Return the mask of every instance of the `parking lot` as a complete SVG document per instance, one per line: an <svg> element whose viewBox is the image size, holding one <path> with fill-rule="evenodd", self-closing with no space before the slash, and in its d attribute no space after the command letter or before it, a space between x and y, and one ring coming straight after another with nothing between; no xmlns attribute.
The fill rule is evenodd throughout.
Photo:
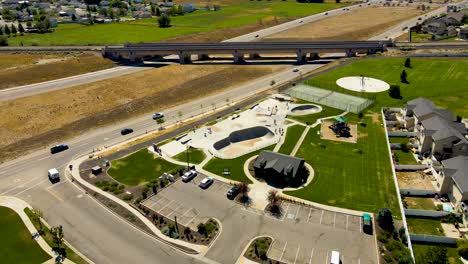
<svg viewBox="0 0 468 264"><path fill-rule="evenodd" d="M172 219L177 215L178 222L195 230L200 222L205 222L210 218L217 218L222 223L222 232L205 256L220 263L234 263L252 238L259 235L265 235L273 237L274 241L267 255L272 259L285 263L328 263L332 250L340 251L344 263L377 263L377 254L374 236L364 234L361 230L361 217L316 208L282 201L283 214L279 218L271 216L260 210L244 206L227 198L226 194L230 187L227 183L215 180L207 189L203 189L198 186L204 175L199 175L186 184L180 180L145 201L144 205L160 214Z"/></svg>

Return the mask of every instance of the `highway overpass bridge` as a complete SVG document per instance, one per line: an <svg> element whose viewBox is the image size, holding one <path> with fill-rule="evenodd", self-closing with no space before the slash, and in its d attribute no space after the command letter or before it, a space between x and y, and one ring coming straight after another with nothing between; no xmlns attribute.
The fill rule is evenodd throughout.
<svg viewBox="0 0 468 264"><path fill-rule="evenodd" d="M339 41L317 42L227 42L205 43L150 43L126 44L123 46L106 46L102 51L103 56L116 59L127 59L132 61L136 61L148 59L155 57L162 57L172 55L177 55L181 63L190 63L192 55L197 55L199 59L203 59L215 54L232 54L235 63L242 63L245 55L249 55L250 59L262 54L286 54L291 53L296 55L298 64L306 62L308 56L312 59L317 57L318 53L345 53L349 56L353 56L357 53L365 53L372 54L380 51L384 51L389 47L394 47L393 41L383 40L381 41Z"/></svg>

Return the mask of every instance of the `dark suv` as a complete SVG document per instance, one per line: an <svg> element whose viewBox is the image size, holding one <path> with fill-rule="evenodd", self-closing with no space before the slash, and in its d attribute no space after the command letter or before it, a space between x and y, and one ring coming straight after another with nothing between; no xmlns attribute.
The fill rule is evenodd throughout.
<svg viewBox="0 0 468 264"><path fill-rule="evenodd" d="M64 151L65 150L69 149L68 145L64 144L60 144L55 146L50 149L51 153L52 154L53 154Z"/></svg>
<svg viewBox="0 0 468 264"><path fill-rule="evenodd" d="M241 189L237 186L236 185L232 186L228 191L227 194L227 198L232 200L239 194L240 190Z"/></svg>
<svg viewBox="0 0 468 264"><path fill-rule="evenodd" d="M121 130L121 135L126 135L132 133L133 133L133 129L129 128L126 128Z"/></svg>

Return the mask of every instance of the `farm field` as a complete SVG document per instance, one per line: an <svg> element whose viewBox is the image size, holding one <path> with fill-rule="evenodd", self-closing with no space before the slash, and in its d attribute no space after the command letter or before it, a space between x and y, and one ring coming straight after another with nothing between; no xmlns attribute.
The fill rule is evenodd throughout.
<svg viewBox="0 0 468 264"><path fill-rule="evenodd" d="M0 89L4 89L12 87L42 82L105 69L116 65L111 60L105 59L99 54L79 53L73 53L70 54L0 54L0 84Z"/></svg>
<svg viewBox="0 0 468 264"><path fill-rule="evenodd" d="M0 206L0 232L2 235L2 240L0 250L0 256L2 256L2 263L16 263L21 264L38 263L42 263L52 258L47 253L42 250L35 240L31 238L31 234L24 224L19 215L14 211L9 208L3 207Z"/></svg>
<svg viewBox="0 0 468 264"><path fill-rule="evenodd" d="M219 11L199 11L181 16L171 17L171 28L158 28L157 18L143 19L129 22L102 24L90 26L77 24L60 24L52 34L33 34L11 38L9 40L10 45L30 45L34 43L38 45L52 45L56 44L65 45L96 44L122 44L126 42L154 42L187 35L217 30L240 27L252 24L262 25L263 21L286 20L305 16L348 5L348 4L325 3L321 4L305 4L277 0L273 1L245 1L222 7Z"/></svg>
<svg viewBox="0 0 468 264"><path fill-rule="evenodd" d="M308 80L306 83L317 87L349 94L362 97L376 96L376 102L370 106L369 110L376 112L380 112L381 107L399 107L403 106L405 102L422 96L434 102L438 107L450 109L457 115L468 117L468 109L465 104L468 100L468 90L461 84L468 83L468 59L464 58L460 59L456 58L411 58L411 68L405 68L404 65L405 58L385 58L383 59L370 59L352 63L340 68ZM347 90L336 85L336 80L342 77L349 76L357 76L362 75L383 80L390 84L400 85L402 100L389 97L388 93L384 92L376 94L364 94ZM407 72L409 84L400 83L400 75L403 69Z"/></svg>
<svg viewBox="0 0 468 264"><path fill-rule="evenodd" d="M365 8L354 10L342 15L329 17L313 23L309 23L299 27L268 36L262 39L262 41L279 41L284 40L303 41L326 40L365 40L375 35L379 34L392 27L404 21L416 16L425 13L418 10L414 7L381 7L374 6Z"/></svg>
<svg viewBox="0 0 468 264"><path fill-rule="evenodd" d="M172 65L144 71L119 77L41 94L0 103L0 113L3 117L0 121L0 147L1 151L0 160L8 156L13 157L26 149L32 149L48 144L54 144L49 139L53 138L57 141L79 134L91 128L96 128L96 124L103 125L163 109L227 89L235 85L239 85L245 82L275 72L284 66L246 66L224 65Z"/></svg>

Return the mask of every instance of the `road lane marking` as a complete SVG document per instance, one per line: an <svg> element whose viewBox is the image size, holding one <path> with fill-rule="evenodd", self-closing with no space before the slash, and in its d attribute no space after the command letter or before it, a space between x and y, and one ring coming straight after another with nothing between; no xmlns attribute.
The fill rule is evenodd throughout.
<svg viewBox="0 0 468 264"><path fill-rule="evenodd" d="M15 194L13 195L15 196L20 195L20 194L29 190L39 185L40 184L45 183L43 182L48 181L48 179L45 179L36 184L26 189Z"/></svg>
<svg viewBox="0 0 468 264"><path fill-rule="evenodd" d="M296 254L294 262L294 264L296 263L297 259L300 249L300 244L299 244Z"/></svg>
<svg viewBox="0 0 468 264"><path fill-rule="evenodd" d="M281 255L279 260L281 263L282 259L283 255L284 255L287 244L287 241L286 241Z"/></svg>
<svg viewBox="0 0 468 264"><path fill-rule="evenodd" d="M312 262L313 257L314 253L314 249L313 247L311 253L310 257L309 264L313 263Z"/></svg>
<svg viewBox="0 0 468 264"><path fill-rule="evenodd" d="M53 156L48 156L44 157L36 160L39 161L52 157Z"/></svg>
<svg viewBox="0 0 468 264"><path fill-rule="evenodd" d="M320 224L322 224L323 214L324 216L324 210L322 210L322 212L320 220Z"/></svg>
<svg viewBox="0 0 468 264"><path fill-rule="evenodd" d="M336 222L336 211L334 214L334 219L333 228L335 228Z"/></svg>
<svg viewBox="0 0 468 264"><path fill-rule="evenodd" d="M308 224L309 222L311 213L312 209L313 208L310 208L309 213L307 220Z"/></svg>
<svg viewBox="0 0 468 264"><path fill-rule="evenodd" d="M28 183L37 179L41 177L36 177L20 185L14 187L6 191L5 191L2 193L0 195L3 195L18 188L26 187L25 185Z"/></svg>

